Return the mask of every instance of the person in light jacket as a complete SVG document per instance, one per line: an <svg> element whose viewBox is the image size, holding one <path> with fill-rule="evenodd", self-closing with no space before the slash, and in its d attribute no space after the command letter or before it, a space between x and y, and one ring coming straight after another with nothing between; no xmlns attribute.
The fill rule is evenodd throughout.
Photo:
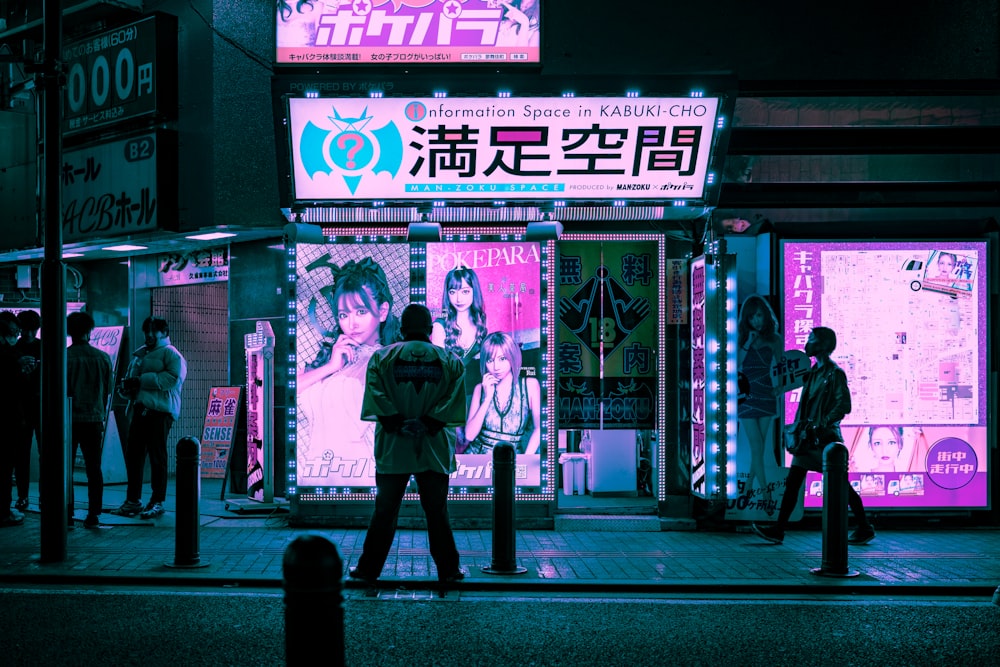
<svg viewBox="0 0 1000 667"><path fill-rule="evenodd" d="M119 393L130 402L131 419L125 454L127 481L126 499L117 513L124 516L139 516L144 519L155 518L164 514L163 502L166 496L168 462L167 457L167 442L172 423L180 417L182 387L187 373L186 360L170 342L168 324L163 318L152 316L143 321L142 328L146 344L135 351ZM144 506L141 501L144 465L148 453L151 471L151 494L149 503Z"/></svg>

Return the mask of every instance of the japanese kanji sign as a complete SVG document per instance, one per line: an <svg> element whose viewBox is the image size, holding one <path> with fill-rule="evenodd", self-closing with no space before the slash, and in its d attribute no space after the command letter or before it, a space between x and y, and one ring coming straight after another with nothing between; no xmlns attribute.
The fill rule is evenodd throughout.
<svg viewBox="0 0 1000 667"><path fill-rule="evenodd" d="M388 64L537 63L540 59L541 0L382 0L343 0L320 2L299 2L295 0L278 0L276 23L276 62L280 64L307 65L349 65L363 63Z"/></svg>
<svg viewBox="0 0 1000 667"><path fill-rule="evenodd" d="M104 236L157 230L158 191L157 186L157 135L148 134L67 152L63 158L61 173L63 201L63 232L65 242L74 241L93 236Z"/></svg>
<svg viewBox="0 0 1000 667"><path fill-rule="evenodd" d="M657 328L659 308L657 290L661 276L657 275L658 251L656 242L620 242L562 241L560 254L559 319L557 350L559 422L563 428L606 428L655 429Z"/></svg>
<svg viewBox="0 0 1000 667"><path fill-rule="evenodd" d="M588 200L689 200L704 196L719 103L717 98L633 98L629 97L529 98L309 98L288 98L294 198L300 201L347 200L507 199Z"/></svg>
<svg viewBox="0 0 1000 667"><path fill-rule="evenodd" d="M234 441L242 388L238 386L211 387L207 406L201 443L201 476L205 478L223 478Z"/></svg>
<svg viewBox="0 0 1000 667"><path fill-rule="evenodd" d="M177 30L175 17L160 14L108 30L68 44L63 50L64 67L67 74L63 123L64 134L70 135L135 118L159 113L176 111L176 68Z"/></svg>

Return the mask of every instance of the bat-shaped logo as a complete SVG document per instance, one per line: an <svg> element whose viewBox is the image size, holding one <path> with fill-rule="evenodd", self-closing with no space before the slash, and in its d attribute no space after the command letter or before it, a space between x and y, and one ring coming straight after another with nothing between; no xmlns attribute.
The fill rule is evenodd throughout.
<svg viewBox="0 0 1000 667"><path fill-rule="evenodd" d="M425 384L429 382L436 385L440 383L443 377L443 366L440 360L435 358L431 361L410 361L398 358L393 364L392 371L395 382L400 388L403 384L411 383L416 394L420 394L423 390Z"/></svg>

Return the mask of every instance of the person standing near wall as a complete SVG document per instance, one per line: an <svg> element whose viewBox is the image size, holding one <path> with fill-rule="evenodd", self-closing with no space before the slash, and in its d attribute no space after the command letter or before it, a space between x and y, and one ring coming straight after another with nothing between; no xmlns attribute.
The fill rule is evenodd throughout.
<svg viewBox="0 0 1000 667"><path fill-rule="evenodd" d="M10 311L1 311L0 316L0 424L4 430L5 437L0 437L0 527L23 525L24 515L19 509L11 507L12 495L11 475L13 471L17 439L23 423L21 372L14 346L17 340L20 328L15 315Z"/></svg>
<svg viewBox="0 0 1000 667"><path fill-rule="evenodd" d="M32 310L23 310L16 315L21 332L20 337L14 347L23 377L24 407L24 427L19 434L17 442L14 463L14 475L17 487L17 499L15 508L21 511L26 510L29 504L28 491L29 493L32 440L34 436L40 456L42 444L40 423L41 401L41 380L40 376L41 342L37 335L40 328L40 316Z"/></svg>
<svg viewBox="0 0 1000 667"><path fill-rule="evenodd" d="M167 456L167 443L172 423L180 417L182 387L187 373L186 360L170 342L168 325L165 319L151 315L142 323L145 345L135 351L119 393L130 402L131 417L125 454L127 481L126 500L116 512L121 515L146 519L160 517L164 512L163 503L166 496L168 461ZM148 453L151 471L151 495L149 503L144 506L141 501L144 467Z"/></svg>
<svg viewBox="0 0 1000 667"><path fill-rule="evenodd" d="M98 528L103 501L103 477L101 464L105 423L108 411L108 400L113 386L113 370L110 355L90 345L90 336L94 326L93 318L85 312L70 313L67 319L67 332L72 341L66 353L67 390L71 403L71 461L75 460L78 447L82 452L85 464L88 487L88 511L84 524L84 528ZM70 506L73 504L72 484L70 490Z"/></svg>

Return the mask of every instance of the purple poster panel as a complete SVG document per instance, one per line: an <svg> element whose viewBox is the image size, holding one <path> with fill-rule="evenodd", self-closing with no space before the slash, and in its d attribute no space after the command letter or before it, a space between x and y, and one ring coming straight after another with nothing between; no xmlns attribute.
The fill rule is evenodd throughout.
<svg viewBox="0 0 1000 667"><path fill-rule="evenodd" d="M280 64L309 65L348 65L364 63L398 65L481 63L488 64L540 63L541 0L278 0L276 22L276 62Z"/></svg>
<svg viewBox="0 0 1000 667"><path fill-rule="evenodd" d="M426 245L426 304L435 317L431 342L454 352L466 365L465 381L469 412L465 428L456 429L458 470L451 483L459 487L492 487L492 449L499 445L512 445L516 451L515 484L519 487L540 486L541 449L540 331L540 244L528 242L445 242Z"/></svg>
<svg viewBox="0 0 1000 667"><path fill-rule="evenodd" d="M849 479L871 508L980 508L988 506L987 389L987 247L985 242L942 241L938 242L785 242L784 247L784 337L788 349L801 349L813 326L828 326L837 332L838 344L832 358L846 372L852 398L852 411L842 422L845 444L850 452ZM805 507L822 506L822 477L817 473L808 473ZM785 394L785 422L792 422L801 392L801 388Z"/></svg>
<svg viewBox="0 0 1000 667"><path fill-rule="evenodd" d="M297 484L301 487L360 487L360 491L370 491L375 485L374 446L374 422L361 421L360 416L368 361L375 350L399 339L399 314L409 302L410 252L409 244L297 244L297 349L296 386L297 408L296 463Z"/></svg>

